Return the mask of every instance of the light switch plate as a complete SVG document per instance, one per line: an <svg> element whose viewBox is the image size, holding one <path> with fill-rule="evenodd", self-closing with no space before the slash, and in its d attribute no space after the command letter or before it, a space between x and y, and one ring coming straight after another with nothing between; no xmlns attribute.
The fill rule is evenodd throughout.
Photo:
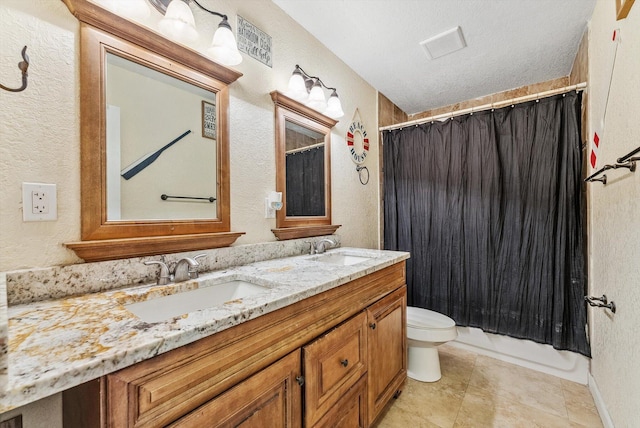
<svg viewBox="0 0 640 428"><path fill-rule="evenodd" d="M34 221L53 221L57 220L57 197L55 184L35 183L29 183L23 182L22 187L23 217L23 221L27 222Z"/></svg>

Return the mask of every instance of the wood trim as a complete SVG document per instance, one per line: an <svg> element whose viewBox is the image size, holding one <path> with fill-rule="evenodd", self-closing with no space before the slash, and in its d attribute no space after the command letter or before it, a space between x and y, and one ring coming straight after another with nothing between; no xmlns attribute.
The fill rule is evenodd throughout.
<svg viewBox="0 0 640 428"><path fill-rule="evenodd" d="M320 226L307 226L280 228L272 229L272 232L278 240L285 240L319 236L328 235L332 235L342 225L322 225Z"/></svg>
<svg viewBox="0 0 640 428"><path fill-rule="evenodd" d="M225 233L209 233L185 235L112 239L85 241L67 243L63 244L77 253L76 254L86 262L91 262L152 255L168 252L181 252L226 247L231 245L245 232L227 232Z"/></svg>
<svg viewBox="0 0 640 428"><path fill-rule="evenodd" d="M616 20L619 20L624 19L628 16L629 12L635 1L636 0L616 0Z"/></svg>
<svg viewBox="0 0 640 428"><path fill-rule="evenodd" d="M276 223L277 229L326 225L331 225L331 128L338 122L276 91L272 91L271 96L275 106L276 175L276 191L283 194L283 207L276 212ZM286 121L290 121L324 135L325 155L325 216L287 216L286 190ZM306 236L318 236L316 235L302 235Z"/></svg>
<svg viewBox="0 0 640 428"><path fill-rule="evenodd" d="M242 73L224 66L215 62L211 59L198 52L193 50L186 46L169 40L159 33L121 17L87 0L62 0L73 15L80 21L93 26L130 42L143 47L162 56L192 68L215 79L222 81L226 84L230 84L242 76Z"/></svg>
<svg viewBox="0 0 640 428"><path fill-rule="evenodd" d="M270 94L273 102L278 106L280 106L292 111L306 118L329 128L333 128L338 122L338 120L329 117L289 97L278 91L272 91Z"/></svg>
<svg viewBox="0 0 640 428"><path fill-rule="evenodd" d="M105 260L178 251L220 247L229 240L229 236L211 237L212 233L226 233L230 231L230 197L228 132L229 96L228 86L225 82L212 77L213 72L203 73L195 66L186 66L172 59L175 55L164 56L83 23L81 30L81 103L81 240L90 242L84 245L69 243L67 247L80 250L79 256L87 261ZM215 93L216 97L219 135L216 142L218 169L217 173L216 218L207 219L108 221L106 202L106 122L104 84L104 67L106 51L135 61L166 74ZM83 0L62 0L70 4L80 4L92 10L96 7ZM129 248L120 242L124 239L129 239L133 248ZM152 237L170 237L174 239L147 239ZM203 248L204 242L210 242L213 246ZM197 238L195 234L204 234L208 236ZM238 235L229 242L234 242Z"/></svg>
<svg viewBox="0 0 640 428"><path fill-rule="evenodd" d="M110 426L162 426L175 420L283 357L403 286L405 282L405 262L401 262L353 281L346 286L337 287L228 329L107 376Z"/></svg>

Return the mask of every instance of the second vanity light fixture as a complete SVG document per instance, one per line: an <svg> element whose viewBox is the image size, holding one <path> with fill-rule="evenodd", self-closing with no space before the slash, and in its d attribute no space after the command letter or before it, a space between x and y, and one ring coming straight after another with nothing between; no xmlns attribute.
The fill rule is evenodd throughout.
<svg viewBox="0 0 640 428"><path fill-rule="evenodd" d="M226 66L233 66L242 63L242 57L238 50L236 41L226 15L205 8L196 0L147 0L159 11L165 15L158 23L158 30L167 37L182 44L189 45L196 41L199 36L195 23L194 16L189 5L190 1L194 3L201 9L213 15L219 16L222 20L214 34L212 44L204 53L215 61ZM119 15L127 16L147 26L150 13L148 3L144 0L94 0Z"/></svg>
<svg viewBox="0 0 640 428"><path fill-rule="evenodd" d="M198 37L193 14L187 2L182 0L171 0L166 10L164 18L158 24L160 32L172 39L189 43L195 41ZM240 64L243 60L237 48L237 44L226 15L210 10L204 7L196 0L190 0L201 9L211 14L221 17L222 19L217 29L214 34L211 46L206 52L212 59L222 64L231 66Z"/></svg>
<svg viewBox="0 0 640 428"><path fill-rule="evenodd" d="M336 88L329 87L324 84L319 77L312 76L308 74L297 64L288 83L288 88L285 94L291 98L304 104L334 119L338 119L344 115L340 101L338 97ZM332 92L328 100L326 100L323 87Z"/></svg>

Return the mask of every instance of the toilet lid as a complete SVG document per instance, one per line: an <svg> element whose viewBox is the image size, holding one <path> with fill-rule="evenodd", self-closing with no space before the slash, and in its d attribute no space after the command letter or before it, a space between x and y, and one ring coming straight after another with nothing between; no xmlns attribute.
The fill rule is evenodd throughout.
<svg viewBox="0 0 640 428"><path fill-rule="evenodd" d="M445 329L455 327L455 321L443 314L422 308L412 307L407 307L407 325L413 328L424 329Z"/></svg>

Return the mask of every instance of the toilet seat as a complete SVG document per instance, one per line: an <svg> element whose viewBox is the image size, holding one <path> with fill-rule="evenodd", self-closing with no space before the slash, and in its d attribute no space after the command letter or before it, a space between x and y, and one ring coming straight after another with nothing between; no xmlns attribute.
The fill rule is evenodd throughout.
<svg viewBox="0 0 640 428"><path fill-rule="evenodd" d="M437 344L453 340L457 337L457 331L455 321L445 315L426 309L414 307L407 307L407 336L409 340L413 340L427 342L431 342Z"/></svg>
<svg viewBox="0 0 640 428"><path fill-rule="evenodd" d="M455 326L455 321L443 314L422 308L412 307L407 307L407 326L419 329L448 329Z"/></svg>

